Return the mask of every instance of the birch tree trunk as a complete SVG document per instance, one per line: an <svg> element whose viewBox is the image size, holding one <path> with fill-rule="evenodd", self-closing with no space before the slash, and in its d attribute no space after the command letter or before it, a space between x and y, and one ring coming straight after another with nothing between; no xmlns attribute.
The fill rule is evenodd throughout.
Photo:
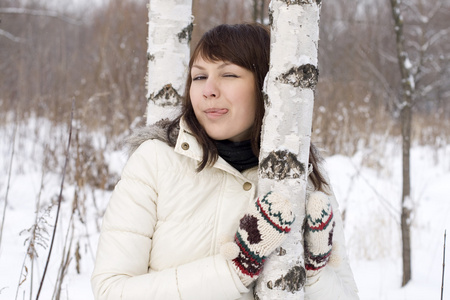
<svg viewBox="0 0 450 300"><path fill-rule="evenodd" d="M188 67L190 49L189 48L193 26L192 7L192 0L150 0L149 5L149 15L148 48L147 54L148 62L147 85L147 98L148 102L147 111L147 124L151 124L163 118L171 117L179 112L182 95L184 91L186 74Z"/></svg>
<svg viewBox="0 0 450 300"><path fill-rule="evenodd" d="M255 290L256 299L304 299L303 289L306 278L304 264L303 235L302 226L305 215L305 202L314 97L314 92L318 78L317 59L321 0L272 0L269 9L271 24L271 63L264 87L266 112L263 123L259 170L259 194L263 195L271 190L286 196L292 202L296 219L285 243L266 260L262 273L257 282Z"/></svg>
<svg viewBox="0 0 450 300"><path fill-rule="evenodd" d="M402 249L403 275L402 282L403 287L411 280L411 243L410 238L411 216L412 204L410 194L411 187L410 182L410 162L411 130L413 95L415 88L415 81L411 69L412 65L408 55L405 49L405 39L403 31L403 19L400 8L399 0L390 0L395 27L397 53L402 83L402 97L400 106L401 120L402 144L402 175L403 179L402 188L402 197L401 202L402 206L401 217Z"/></svg>

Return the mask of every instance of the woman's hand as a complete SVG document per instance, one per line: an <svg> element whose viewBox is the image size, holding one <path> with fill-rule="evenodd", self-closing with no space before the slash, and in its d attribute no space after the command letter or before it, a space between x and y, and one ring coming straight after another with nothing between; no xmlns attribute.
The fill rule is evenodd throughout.
<svg viewBox="0 0 450 300"><path fill-rule="evenodd" d="M235 236L234 241L222 245L221 250L222 255L226 258L232 260L231 264L236 271L243 284L246 286L250 285L259 275L266 257L278 247L279 247L286 237L287 233L290 232L294 217L291 204L288 200L274 193L268 192L261 200L259 199L251 205L245 215L241 218L239 227Z"/></svg>
<svg viewBox="0 0 450 300"><path fill-rule="evenodd" d="M328 262L330 258L332 249L333 231L335 224L333 217L333 213L331 205L327 195L322 192L317 191L312 193L307 201L306 208L305 248L305 267L308 275L310 276L315 274L321 270Z"/></svg>

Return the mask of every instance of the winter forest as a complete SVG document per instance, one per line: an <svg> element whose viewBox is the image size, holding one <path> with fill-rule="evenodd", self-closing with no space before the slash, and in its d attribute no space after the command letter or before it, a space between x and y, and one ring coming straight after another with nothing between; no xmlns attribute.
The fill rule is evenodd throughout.
<svg viewBox="0 0 450 300"><path fill-rule="evenodd" d="M145 125L147 116L146 76L147 72L148 0L49 1L45 0L0 0L0 220L0 299L93 299L90 283L101 222L107 203L127 159L124 141L134 128ZM353 1L322 1L320 18L319 79L315 93L312 140L321 151L344 221L348 254L362 300L399 300L450 299L450 274L444 267L445 250L444 233L450 226L450 38L450 1L446 0L367 0ZM218 24L248 22L269 23L269 0L193 0L192 13L194 20L191 45L195 45L204 31ZM408 274L405 278L404 230L409 231ZM408 191L405 198L405 177L409 174ZM405 144L411 155L405 164Z"/></svg>

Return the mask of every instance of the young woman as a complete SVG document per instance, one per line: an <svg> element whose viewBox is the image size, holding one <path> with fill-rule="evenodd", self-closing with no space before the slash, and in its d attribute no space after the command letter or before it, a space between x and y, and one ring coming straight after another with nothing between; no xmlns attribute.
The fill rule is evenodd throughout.
<svg viewBox="0 0 450 300"><path fill-rule="evenodd" d="M257 172L261 125L264 112L262 90L264 78L268 70L270 38L267 29L257 24L219 25L205 33L195 49L190 60L186 91L180 116L172 121L163 121L139 131L129 140L132 153L112 196L104 217L92 282L95 299L254 299L253 290L254 283L263 267L264 259L283 242L294 220L289 201L273 191L257 199ZM312 146L309 160L313 167L309 177L305 253L306 278L305 293L306 299L358 299L356 288L346 255L342 224L337 203L323 173L319 170L319 157Z"/></svg>

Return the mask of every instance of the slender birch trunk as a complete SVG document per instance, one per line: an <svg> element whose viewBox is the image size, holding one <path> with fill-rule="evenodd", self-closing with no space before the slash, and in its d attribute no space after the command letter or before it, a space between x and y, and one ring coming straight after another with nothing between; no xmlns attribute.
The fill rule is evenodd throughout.
<svg viewBox="0 0 450 300"><path fill-rule="evenodd" d="M308 163L314 99L314 92L318 78L318 43L321 0L271 0L269 11L271 22L271 62L264 89L266 96L266 113L263 126L259 170L259 194L263 195L271 189L289 198L293 204L296 220L286 242L266 260L263 271L257 282L255 290L256 299L304 299L303 289L306 278L304 264L303 235L302 226L305 215L305 200L308 170Z"/></svg>
<svg viewBox="0 0 450 300"><path fill-rule="evenodd" d="M190 49L189 48L193 26L192 7L192 0L150 0L149 5L149 16L148 49L147 54L148 62L147 85L147 98L148 102L147 113L147 124L151 124L163 118L171 117L179 111L182 95L184 91L186 74L188 67Z"/></svg>
<svg viewBox="0 0 450 300"><path fill-rule="evenodd" d="M402 144L402 176L403 180L402 187L402 197L401 202L402 206L401 217L402 249L403 275L402 282L403 287L411 280L411 243L410 238L411 216L412 204L410 194L411 187L410 180L410 159L411 137L412 108L413 102L413 95L415 88L415 81L411 69L412 65L409 59L408 54L405 49L405 39L403 31L403 19L400 8L399 0L390 0L395 27L397 53L402 83L402 97L400 106L401 120Z"/></svg>

